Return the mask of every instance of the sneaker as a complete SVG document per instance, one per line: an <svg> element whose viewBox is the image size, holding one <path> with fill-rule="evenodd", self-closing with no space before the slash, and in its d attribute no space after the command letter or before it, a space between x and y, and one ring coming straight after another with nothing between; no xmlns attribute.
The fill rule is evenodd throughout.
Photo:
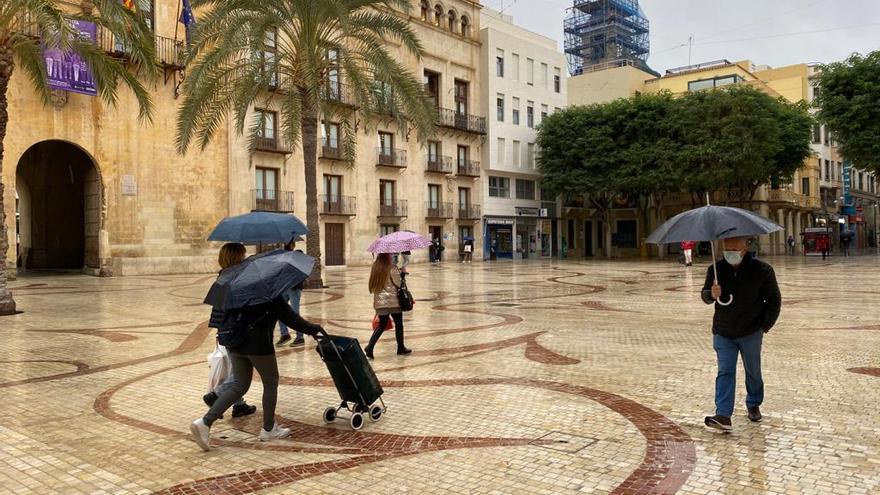
<svg viewBox="0 0 880 495"><path fill-rule="evenodd" d="M236 405L233 406L232 417L234 418L247 416L255 413L258 408L254 405L250 405L246 404Z"/></svg>
<svg viewBox="0 0 880 495"><path fill-rule="evenodd" d="M306 343L305 342L304 338L297 338L293 340L293 341L290 345L290 347L297 347L302 346Z"/></svg>
<svg viewBox="0 0 880 495"><path fill-rule="evenodd" d="M720 431L726 433L732 432L732 425L730 417L717 415L705 417L705 424L706 426Z"/></svg>
<svg viewBox="0 0 880 495"><path fill-rule="evenodd" d="M280 346L290 341L292 337L288 334L286 335L282 335L279 339L275 344L276 346Z"/></svg>
<svg viewBox="0 0 880 495"><path fill-rule="evenodd" d="M289 429L280 427L276 422L273 428L270 432L264 429L261 429L259 437L260 441L264 442L287 437L290 433Z"/></svg>
<svg viewBox="0 0 880 495"><path fill-rule="evenodd" d="M210 442L210 427L205 424L204 420L200 418L200 419L194 421L190 426L190 431L194 440L205 453L210 450L209 440Z"/></svg>
<svg viewBox="0 0 880 495"><path fill-rule="evenodd" d="M215 392L211 391L203 396L203 400L205 404L209 407L212 407L218 398L218 396Z"/></svg>
<svg viewBox="0 0 880 495"><path fill-rule="evenodd" d="M761 422L763 418L759 406L748 407L748 417L750 421L755 422Z"/></svg>
<svg viewBox="0 0 880 495"><path fill-rule="evenodd" d="M400 355L406 355L412 353L412 350L404 347L405 348L402 348L398 349L397 354Z"/></svg>

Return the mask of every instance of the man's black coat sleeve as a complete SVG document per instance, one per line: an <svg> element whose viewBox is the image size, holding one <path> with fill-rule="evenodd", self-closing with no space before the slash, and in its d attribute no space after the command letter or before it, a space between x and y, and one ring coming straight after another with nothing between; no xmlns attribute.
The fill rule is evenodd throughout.
<svg viewBox="0 0 880 495"><path fill-rule="evenodd" d="M768 332L775 324L780 313L781 307L781 293L772 267L768 266L767 267L763 282L761 285L761 296L764 306L761 321L761 328L764 332Z"/></svg>

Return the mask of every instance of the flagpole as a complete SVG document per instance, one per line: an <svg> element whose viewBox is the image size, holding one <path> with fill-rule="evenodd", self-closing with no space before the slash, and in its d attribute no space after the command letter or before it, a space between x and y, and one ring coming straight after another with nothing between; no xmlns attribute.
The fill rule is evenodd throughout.
<svg viewBox="0 0 880 495"><path fill-rule="evenodd" d="M175 18L176 19L175 28L174 40L176 43L179 30L181 12L182 4L182 0L178 0L177 14Z"/></svg>

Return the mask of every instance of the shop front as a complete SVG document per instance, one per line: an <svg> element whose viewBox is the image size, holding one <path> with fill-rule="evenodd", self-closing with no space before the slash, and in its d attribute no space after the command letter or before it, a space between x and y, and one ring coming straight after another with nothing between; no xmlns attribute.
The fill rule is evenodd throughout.
<svg viewBox="0 0 880 495"><path fill-rule="evenodd" d="M515 218L487 218L485 225L485 247L486 258L490 260L503 259L513 259L514 255L514 240Z"/></svg>

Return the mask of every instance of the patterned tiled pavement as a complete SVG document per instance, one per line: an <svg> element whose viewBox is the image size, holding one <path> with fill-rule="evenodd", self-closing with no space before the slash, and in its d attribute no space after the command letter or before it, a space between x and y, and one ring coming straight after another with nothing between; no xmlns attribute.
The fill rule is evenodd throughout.
<svg viewBox="0 0 880 495"><path fill-rule="evenodd" d="M277 493L526 493L705 494L709 493L838 494L880 493L880 289L880 257L833 259L772 258L785 299L779 324L764 341L765 422L754 425L744 418L742 372L733 435L716 435L702 427L702 415L711 413L715 365L709 329L711 310L697 296L706 264L687 269L670 262L535 262L411 267L410 285L417 299L416 310L406 316L407 344L416 351L408 357L395 356L392 331L377 346L375 367L385 389L386 417L355 433L343 422L323 426L320 413L339 399L313 345L281 351L280 422L292 428L291 438L266 444L255 441L261 418L227 419L215 424L212 451L204 454L188 437L188 423L201 415L208 370L205 358L214 346L205 306L199 304L212 277L176 276L103 279L82 276L30 275L12 283L23 314L0 319L0 493L166 493L170 494ZM368 338L372 299L366 292L367 268L328 272L328 289L304 294L303 314L339 334ZM259 406L260 386L256 381L246 399Z"/></svg>

